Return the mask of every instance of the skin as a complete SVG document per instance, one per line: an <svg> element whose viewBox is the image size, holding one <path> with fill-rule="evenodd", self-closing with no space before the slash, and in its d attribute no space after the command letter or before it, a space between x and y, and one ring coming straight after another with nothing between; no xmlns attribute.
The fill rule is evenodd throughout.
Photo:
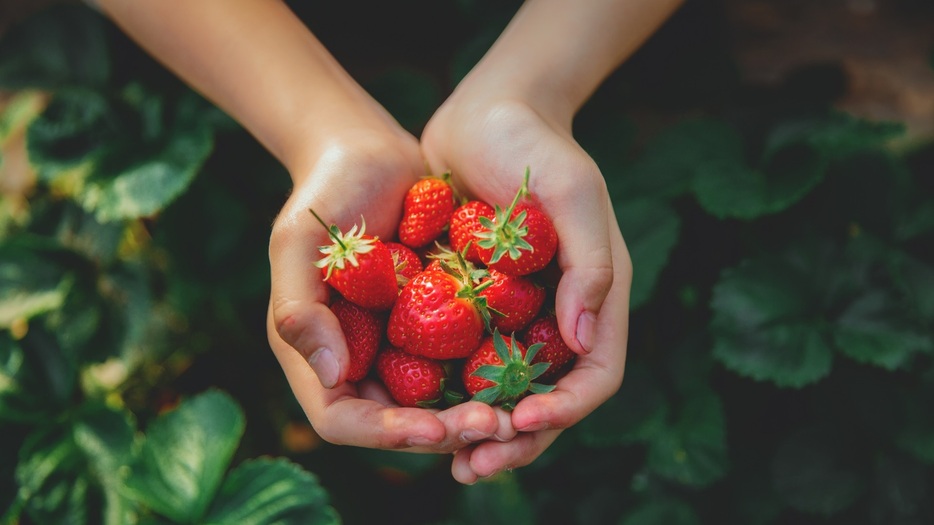
<svg viewBox="0 0 934 525"><path fill-rule="evenodd" d="M193 87L234 117L289 170L294 188L272 227L269 247L271 291L267 323L269 343L310 422L324 439L335 444L453 454L452 475L463 484L532 462L565 429L583 418L618 390L625 366L631 264L599 168L573 139L570 126L577 111L610 72L629 55L677 8L678 0L597 0L585 3L562 0L527 0L493 47L430 120L420 144L362 89L283 3L275 0L99 0L99 8L143 47ZM472 401L443 411L396 407L384 389L373 382L344 383L350 360L338 322L327 307L329 290L309 264L320 257L316 247L328 243L326 231L307 213L309 208L346 230L366 213L367 232L390 239L398 223L405 190L424 173L426 160L433 174L453 170L455 184L466 194L495 203L509 203L527 165L533 170L529 189L554 222L559 236L558 260L563 272L557 294L558 325L568 345L580 354L574 369L559 382L555 392L525 398L511 414Z"/></svg>

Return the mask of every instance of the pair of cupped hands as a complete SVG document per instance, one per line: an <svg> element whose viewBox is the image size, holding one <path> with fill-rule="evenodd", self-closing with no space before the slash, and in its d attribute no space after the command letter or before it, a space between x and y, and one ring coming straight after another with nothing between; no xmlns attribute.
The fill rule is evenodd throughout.
<svg viewBox="0 0 934 525"><path fill-rule="evenodd" d="M575 141L570 130L573 115L520 99L503 99L459 87L427 123L420 141L400 127L373 99L360 103L344 123L327 130L327 137L308 145L303 157L287 164L295 187L273 225L269 251L272 281L267 326L270 344L311 424L323 439L334 444L418 452L453 454L452 476L464 484L531 463L566 429L574 425L617 392L624 376L632 267L603 178L595 162ZM367 232L385 239L394 238L406 189L427 173L452 172L452 182L460 194L502 206L512 200L528 165L531 171L529 189L536 202L552 219L559 237L557 260L562 272L556 294L556 312L563 339L579 355L572 371L559 381L554 392L526 397L510 412L472 401L443 410L398 407L381 385L369 380L354 384L343 381L350 366L345 340L338 322L328 308L330 292L313 263L321 257L318 247L329 243L327 231L308 213L310 208L345 231L365 217Z"/></svg>

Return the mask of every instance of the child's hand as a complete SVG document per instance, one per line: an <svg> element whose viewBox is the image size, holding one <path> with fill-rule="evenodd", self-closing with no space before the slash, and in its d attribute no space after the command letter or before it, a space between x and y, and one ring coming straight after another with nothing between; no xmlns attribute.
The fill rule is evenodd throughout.
<svg viewBox="0 0 934 525"><path fill-rule="evenodd" d="M558 285L556 303L559 327L567 345L580 354L572 371L557 383L557 389L550 393L530 396L520 402L512 413L511 423L520 433L510 442L484 442L457 452L451 471L458 481L470 483L504 469L527 465L542 453L564 429L574 425L617 391L622 381L626 352L631 264L599 169L558 120L550 121L543 114L520 102L474 98L468 89L457 92L433 117L422 138L422 150L434 173L452 170L454 183L466 194L493 203L508 204L521 182L526 166L531 167L530 192L553 221L559 237L557 260L563 273Z"/></svg>
<svg viewBox="0 0 934 525"><path fill-rule="evenodd" d="M399 220L404 192L425 170L415 139L399 130L392 133L361 132L333 138L329 143L321 146L307 173L292 173L297 185L274 223L269 250L272 278L272 286L267 328L270 343L298 400L318 433L330 443L389 449L412 448L423 451L452 452L472 442L488 438L505 439L512 437L508 429L500 430L499 416L491 407L478 403L467 403L441 412L415 408L402 408L393 403L385 389L374 382L345 383L350 361L345 340L337 320L328 307L330 292L313 263L322 257L317 247L330 243L327 232L308 212L311 207L326 221L335 223L345 230L365 216L367 232L385 238L393 236Z"/></svg>

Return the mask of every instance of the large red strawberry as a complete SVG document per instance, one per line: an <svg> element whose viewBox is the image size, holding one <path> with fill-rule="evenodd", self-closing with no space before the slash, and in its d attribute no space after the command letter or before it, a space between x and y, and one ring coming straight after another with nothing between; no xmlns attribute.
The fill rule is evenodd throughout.
<svg viewBox="0 0 934 525"><path fill-rule="evenodd" d="M398 286L392 256L389 250L378 238L365 234L365 220L361 225L359 233L355 224L347 233L342 233L336 225L327 226L314 211L310 210L317 220L326 227L333 243L318 248L325 256L314 264L321 269L324 280L349 301L365 308L377 310L385 310L391 308L398 294Z"/></svg>
<svg viewBox="0 0 934 525"><path fill-rule="evenodd" d="M395 401L405 407L431 407L443 398L446 375L445 369L441 362L425 357L412 355L398 348L388 348L378 354L376 361L377 374Z"/></svg>
<svg viewBox="0 0 934 525"><path fill-rule="evenodd" d="M467 261L477 264L482 262L476 246L478 240L475 234L482 231L483 227L480 222L480 217L491 219L495 218L495 209L487 203L477 200L468 202L455 209L450 221L449 237L452 248L456 251L462 253Z"/></svg>
<svg viewBox="0 0 934 525"><path fill-rule="evenodd" d="M339 296L330 307L339 322L345 337L350 358L350 370L347 377L348 382L358 382L367 376L383 338L385 322L383 317L376 313L356 305Z"/></svg>
<svg viewBox="0 0 934 525"><path fill-rule="evenodd" d="M491 405L500 405L509 410L514 404L528 393L548 393L555 387L533 382L546 371L549 365L545 363L531 364L541 345L533 345L527 349L513 338L503 336L495 329L493 335L485 339L478 349L468 357L462 370L462 378L467 393L474 401L478 401Z"/></svg>
<svg viewBox="0 0 934 525"><path fill-rule="evenodd" d="M456 205L453 189L447 181L447 174L442 178L424 178L415 183L406 193L403 204L403 215L399 227L398 234L400 242L412 248L418 248L428 245L439 237L448 226Z"/></svg>
<svg viewBox="0 0 934 525"><path fill-rule="evenodd" d="M421 260L418 255L410 248L400 243L394 242L385 242L386 246L391 251L397 277L397 282L400 288L402 287L410 280L423 270L423 265Z"/></svg>
<svg viewBox="0 0 934 525"><path fill-rule="evenodd" d="M576 355L565 343L558 329L557 319L554 314L548 314L532 322L526 331L523 340L526 345L542 344L541 350L535 356L531 363L548 362L552 366L539 378L542 383L552 383L558 379L570 368Z"/></svg>
<svg viewBox="0 0 934 525"><path fill-rule="evenodd" d="M558 241L555 229L551 221L543 211L531 204L524 202L520 203L520 199L528 195L529 170L527 169L521 186L510 206L504 210L496 206L494 218L480 217L481 231L475 233L479 257L487 266L509 275L527 275L545 268L555 255Z"/></svg>
<svg viewBox="0 0 934 525"><path fill-rule="evenodd" d="M544 288L536 284L531 278L522 276L510 276L496 270L490 269L488 279L493 283L481 291L480 295L486 297L488 307L492 311L491 320L491 325L504 333L512 333L520 330L529 324L538 314L546 298L546 292Z"/></svg>
<svg viewBox="0 0 934 525"><path fill-rule="evenodd" d="M490 321L485 298L479 295L485 285L475 285L468 274L445 265L443 271L427 270L418 275L403 288L390 314L387 332L390 343L411 353L437 359L452 359L465 357L478 347Z"/></svg>

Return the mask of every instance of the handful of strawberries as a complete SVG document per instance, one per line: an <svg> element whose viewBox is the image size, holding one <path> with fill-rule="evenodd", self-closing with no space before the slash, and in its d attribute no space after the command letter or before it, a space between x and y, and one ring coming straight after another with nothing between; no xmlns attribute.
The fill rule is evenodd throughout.
<svg viewBox="0 0 934 525"><path fill-rule="evenodd" d="M513 201L505 208L476 200L459 202L446 177L421 179L407 191L396 243L365 234L365 221L342 233L336 225L326 226L333 243L319 247L324 256L317 264L325 281L339 294L330 305L346 337L351 360L348 382L357 382L370 375L372 369L399 405L429 407L456 403L464 397L509 409L528 393L547 393L570 367L575 355L562 339L550 307L555 291L544 278L557 250L557 234L548 216L528 199L529 169Z"/></svg>

